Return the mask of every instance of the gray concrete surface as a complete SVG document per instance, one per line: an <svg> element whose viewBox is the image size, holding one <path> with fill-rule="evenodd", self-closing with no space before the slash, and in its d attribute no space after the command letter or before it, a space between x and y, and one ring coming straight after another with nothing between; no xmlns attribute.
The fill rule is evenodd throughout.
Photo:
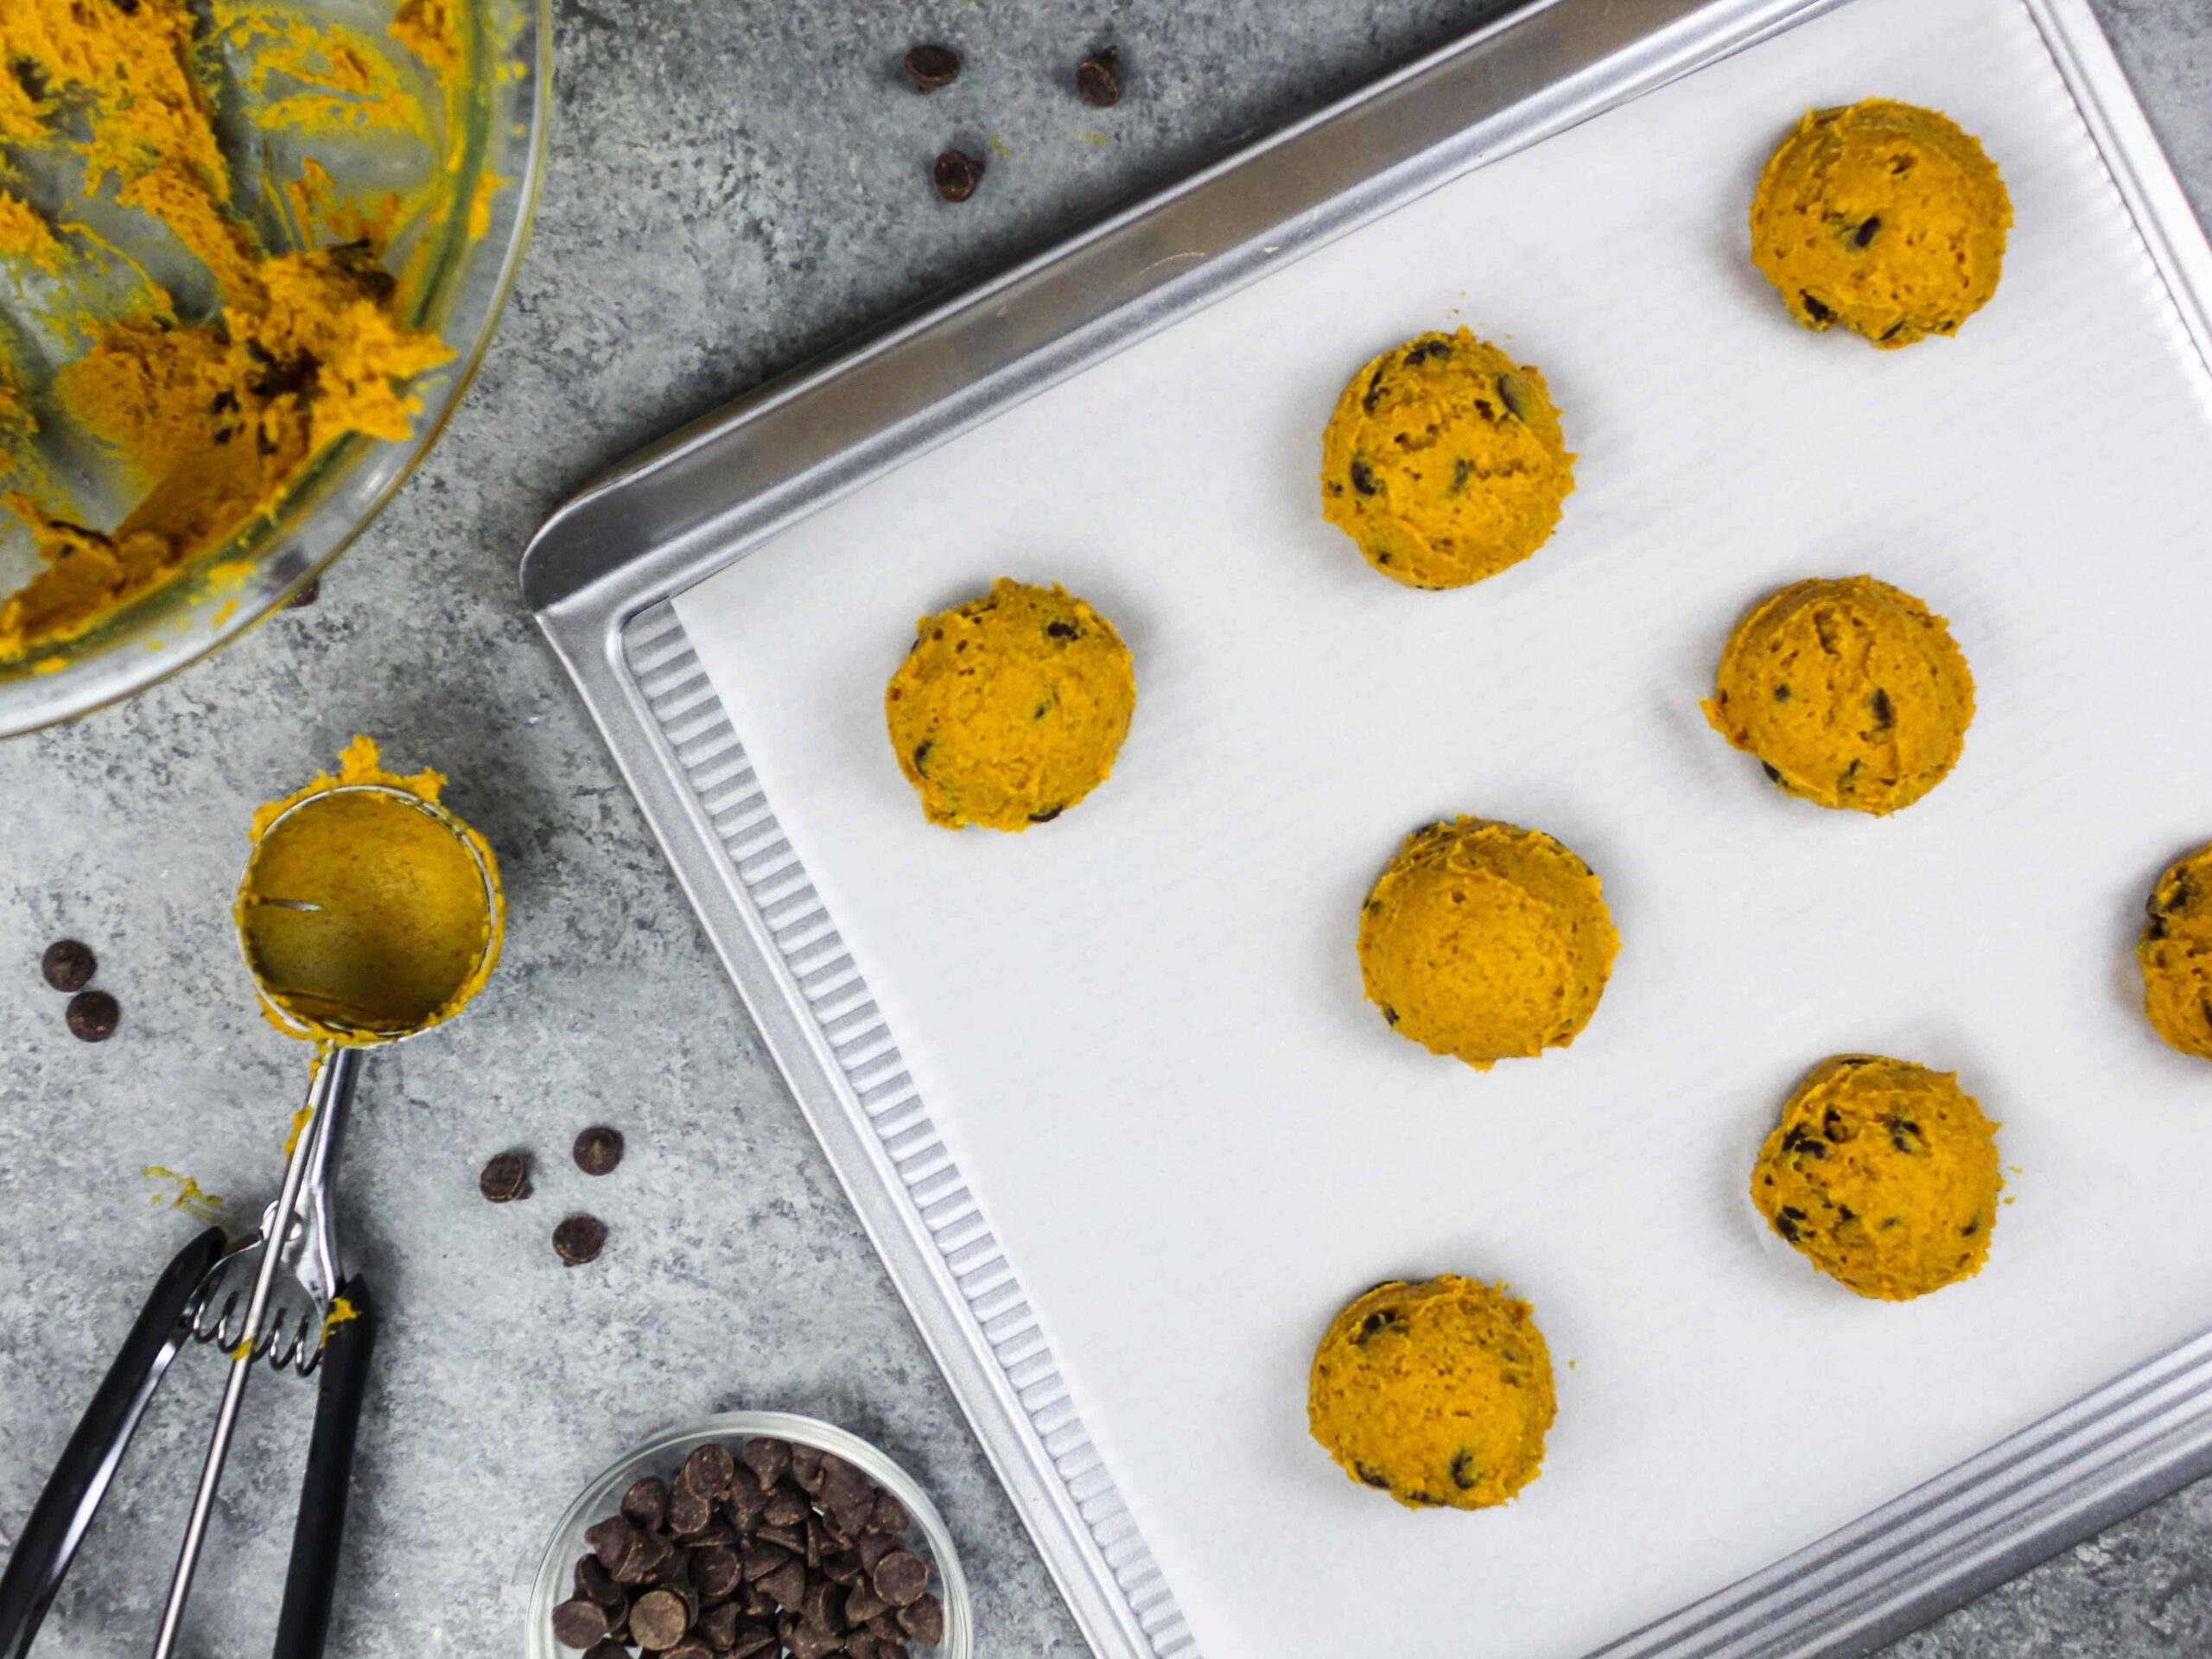
<svg viewBox="0 0 2212 1659"><path fill-rule="evenodd" d="M886 1444L938 1492L960 1535L991 1659L1081 1650L1067 1618L516 594L515 561L531 529L563 496L637 444L899 308L1465 28L1489 10L1477 0L559 0L558 113L537 237L480 378L436 454L325 584L321 601L133 703L0 750L0 1545L18 1525L156 1268L196 1224L159 1202L147 1165L192 1173L242 1223L270 1192L302 1058L256 1019L226 913L251 805L307 774L357 729L385 734L399 761L437 764L505 860L514 916L505 965L466 1022L372 1063L342 1184L349 1235L389 1313L361 1446L335 1652L366 1656L517 1651L527 1580L556 1511L598 1465L656 1427L727 1406L774 1406L825 1414ZM1899 1645L1913 1659L2212 1652L2212 1485L2184 1492ZM50 1621L40 1651L59 1659L143 1649L220 1367L195 1351L154 1410ZM251 1397L185 1650L213 1656L266 1650L308 1414L307 1389L264 1382ZM2206 0L2096 0L2201 213L2212 208L2212 4ZM58 933L92 942L125 1022L105 1047L73 1041L34 963ZM1064 79L1085 48L1119 40L1129 96L1110 114L1077 105ZM895 79L904 48L928 37L960 45L970 68L952 92L921 100ZM949 141L993 153L984 190L957 209L928 194L927 160ZM596 1267L564 1272L549 1247L553 1224L575 1206L605 1217L613 1239ZM537 1197L493 1208L474 1192L481 1160L510 1146L535 1157ZM631 1154L616 1175L588 1181L566 1156L576 1129L603 1120L626 1129Z"/></svg>

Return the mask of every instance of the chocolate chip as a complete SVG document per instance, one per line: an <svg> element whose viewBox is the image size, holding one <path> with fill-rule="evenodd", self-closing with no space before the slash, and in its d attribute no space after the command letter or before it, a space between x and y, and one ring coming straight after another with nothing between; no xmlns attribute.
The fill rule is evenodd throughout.
<svg viewBox="0 0 2212 1659"><path fill-rule="evenodd" d="M1905 321L1902 319L1889 327L1878 338L1881 341L1886 341L1894 338L1902 332L1905 326Z"/></svg>
<svg viewBox="0 0 2212 1659"><path fill-rule="evenodd" d="M594 1643L584 1652L584 1659L630 1659L629 1650L620 1640L612 1637Z"/></svg>
<svg viewBox="0 0 2212 1659"><path fill-rule="evenodd" d="M957 79L963 63L957 51L939 44L922 44L909 49L903 60L905 71L918 93L930 93L950 85Z"/></svg>
<svg viewBox="0 0 2212 1659"><path fill-rule="evenodd" d="M726 1544L715 1544L694 1550L690 1565L691 1580L703 1598L717 1599L733 1594L741 1583L740 1561L735 1549Z"/></svg>
<svg viewBox="0 0 2212 1659"><path fill-rule="evenodd" d="M1828 306L1808 291L1801 291L1801 301L1808 315L1817 321L1824 323L1833 321L1835 314Z"/></svg>
<svg viewBox="0 0 2212 1659"><path fill-rule="evenodd" d="M898 1619L903 1630L915 1640L930 1646L941 1645L944 1634L944 1617L942 1604L934 1595L925 1593L899 1611Z"/></svg>
<svg viewBox="0 0 2212 1659"><path fill-rule="evenodd" d="M569 1216L556 1226L553 1236L554 1246L564 1264L571 1267L586 1264L596 1259L603 1249L607 1237L607 1227L596 1217L587 1213Z"/></svg>
<svg viewBox="0 0 2212 1659"><path fill-rule="evenodd" d="M725 1603L703 1608L697 1621L697 1632L713 1649L727 1652L734 1645L741 1614L734 1604Z"/></svg>
<svg viewBox="0 0 2212 1659"><path fill-rule="evenodd" d="M1055 620L1046 624L1045 631L1049 637L1058 639L1071 639L1077 637L1079 631L1075 623L1064 620Z"/></svg>
<svg viewBox="0 0 2212 1659"><path fill-rule="evenodd" d="M1463 1448L1454 1452L1449 1466L1449 1473L1455 1486L1462 1491L1472 1490L1481 1480L1481 1471L1471 1451Z"/></svg>
<svg viewBox="0 0 2212 1659"><path fill-rule="evenodd" d="M480 1173L479 1188L483 1198L493 1204L504 1203L530 1198L533 1191L525 1159L517 1152L504 1151L491 1157Z"/></svg>
<svg viewBox="0 0 2212 1659"><path fill-rule="evenodd" d="M658 1476L648 1475L637 1480L626 1491L620 1505L621 1514L645 1529L658 1529L666 1520L670 1494L666 1483Z"/></svg>
<svg viewBox="0 0 2212 1659"><path fill-rule="evenodd" d="M758 1476L749 1465L741 1465L734 1471L731 1489L724 1500L730 1515L741 1530L748 1531L760 1519L766 1502L766 1496Z"/></svg>
<svg viewBox="0 0 2212 1659"><path fill-rule="evenodd" d="M610 1622L627 1611L628 1593L613 1580L594 1553L579 1556L573 1570L572 1578L575 1593L595 1602L609 1610Z"/></svg>
<svg viewBox="0 0 2212 1659"><path fill-rule="evenodd" d="M863 1529L868 1532L903 1536L911 1525L911 1517L905 1504L889 1491L879 1490L874 1494L872 1510Z"/></svg>
<svg viewBox="0 0 2212 1659"><path fill-rule="evenodd" d="M855 1549L864 1573L872 1573L883 1558L899 1548L899 1541L888 1535L868 1534L856 1541Z"/></svg>
<svg viewBox="0 0 2212 1659"><path fill-rule="evenodd" d="M602 1176L610 1173L620 1163L625 1149L624 1138L620 1131L605 1126L594 1126L580 1132L574 1143L573 1156L577 1166L588 1175Z"/></svg>
<svg viewBox="0 0 2212 1659"><path fill-rule="evenodd" d="M1065 810L1065 806L1057 804L1030 814L1028 821L1033 823L1045 823L1057 819Z"/></svg>
<svg viewBox="0 0 2212 1659"><path fill-rule="evenodd" d="M607 1610L594 1600L579 1598L560 1603L552 1611L551 1623L555 1637L567 1648L588 1649L606 1637L609 1632Z"/></svg>
<svg viewBox="0 0 2212 1659"><path fill-rule="evenodd" d="M318 601L320 594L320 576L311 578L295 591L286 602L286 608L300 609L312 607Z"/></svg>
<svg viewBox="0 0 2212 1659"><path fill-rule="evenodd" d="M712 1502L706 1494L679 1484L669 1498L668 1523L671 1530L679 1535L693 1535L703 1530L712 1518Z"/></svg>
<svg viewBox="0 0 2212 1659"><path fill-rule="evenodd" d="M1967 1237L1975 1236L1980 1229L1980 1220L1977 1216L1961 1229L1961 1236Z"/></svg>
<svg viewBox="0 0 2212 1659"><path fill-rule="evenodd" d="M803 1555L805 1547L805 1536L804 1527L799 1525L779 1526L764 1523L756 1529L755 1537L760 1541L783 1549L795 1556Z"/></svg>
<svg viewBox="0 0 2212 1659"><path fill-rule="evenodd" d="M1853 238L1854 245L1863 250L1870 245L1880 230L1881 223L1879 216L1871 216L1860 224Z"/></svg>
<svg viewBox="0 0 2212 1659"><path fill-rule="evenodd" d="M1784 1206L1777 1212L1773 1224L1776 1231L1787 1241L1794 1244L1798 1243L1801 1236L1800 1224L1807 1219L1806 1212L1793 1206Z"/></svg>
<svg viewBox="0 0 2212 1659"><path fill-rule="evenodd" d="M1446 493L1456 496L1462 493L1473 474L1473 463L1468 457L1461 456L1455 458L1452 480Z"/></svg>
<svg viewBox="0 0 2212 1659"><path fill-rule="evenodd" d="M779 1487L768 1497L761 1516L769 1525L779 1527L789 1527L802 1522L810 1512L811 1507L807 1497L789 1487Z"/></svg>
<svg viewBox="0 0 2212 1659"><path fill-rule="evenodd" d="M749 1440L740 1453L742 1460L755 1475L764 1489L772 1488L793 1467L793 1446L783 1440L763 1437Z"/></svg>
<svg viewBox="0 0 2212 1659"><path fill-rule="evenodd" d="M731 1649L732 1659L755 1659L755 1656L772 1654L779 1644L779 1638L773 1625L755 1624L741 1628Z"/></svg>
<svg viewBox="0 0 2212 1659"><path fill-rule="evenodd" d="M1915 1122L1893 1112L1888 1119L1888 1126L1892 1144L1897 1150L1910 1154L1916 1154L1920 1148L1913 1143L1923 1136L1921 1127Z"/></svg>
<svg viewBox="0 0 2212 1659"><path fill-rule="evenodd" d="M1366 412L1372 413L1377 406L1386 379L1387 365L1377 368L1362 400L1362 406Z"/></svg>
<svg viewBox="0 0 2212 1659"><path fill-rule="evenodd" d="M665 1651L666 1659L715 1659L714 1651L706 1643L696 1637L688 1637Z"/></svg>
<svg viewBox="0 0 2212 1659"><path fill-rule="evenodd" d="M801 1612L804 1622L826 1630L842 1633L845 1624L840 1609L843 1598L838 1587L825 1579L810 1578L802 1598Z"/></svg>
<svg viewBox="0 0 2212 1659"><path fill-rule="evenodd" d="M890 1609L890 1604L878 1593L872 1585L863 1581L854 1586L844 1602L844 1617L850 1626L858 1629Z"/></svg>
<svg viewBox="0 0 2212 1659"><path fill-rule="evenodd" d="M1110 47L1085 59L1078 65L1075 77L1076 90L1084 102L1096 108L1110 108L1118 104L1122 94L1118 68L1118 49Z"/></svg>
<svg viewBox="0 0 2212 1659"><path fill-rule="evenodd" d="M656 1588L641 1596L631 1611L630 1629L632 1638L645 1649L664 1650L675 1647L682 1639L690 1623L690 1611L680 1596L666 1588Z"/></svg>
<svg viewBox="0 0 2212 1659"><path fill-rule="evenodd" d="M1517 419L1527 423L1533 405L1533 390L1524 377L1518 373L1509 372L1499 375L1497 383L1499 397L1511 414Z"/></svg>
<svg viewBox="0 0 2212 1659"><path fill-rule="evenodd" d="M796 1611L807 1587L807 1575L803 1563L796 1559L787 1559L784 1564L759 1580L761 1587L782 1609Z"/></svg>
<svg viewBox="0 0 2212 1659"><path fill-rule="evenodd" d="M933 746L933 741L925 740L912 751L912 760L917 773L925 773L927 759Z"/></svg>
<svg viewBox="0 0 2212 1659"><path fill-rule="evenodd" d="M1829 1107L1823 1112L1822 1134L1829 1141L1840 1144L1853 1139L1856 1132L1841 1116L1836 1108Z"/></svg>
<svg viewBox="0 0 2212 1659"><path fill-rule="evenodd" d="M760 1581L785 1565L791 1559L788 1552L772 1545L754 1541L741 1546L740 1555L741 1576L747 1584Z"/></svg>
<svg viewBox="0 0 2212 1659"><path fill-rule="evenodd" d="M97 959L88 945L73 939L61 939L48 945L41 955L41 971L48 984L57 992L73 993L82 990L92 980L97 969Z"/></svg>
<svg viewBox="0 0 2212 1659"><path fill-rule="evenodd" d="M918 1557L901 1549L885 1556L874 1568L870 1580L878 1594L894 1607L903 1607L913 1602L928 1588L929 1569Z"/></svg>
<svg viewBox="0 0 2212 1659"><path fill-rule="evenodd" d="M1762 769L1770 781L1778 785L1783 782L1783 776L1779 770L1770 763L1761 761Z"/></svg>
<svg viewBox="0 0 2212 1659"><path fill-rule="evenodd" d="M622 1563L639 1535L639 1529L627 1515L617 1515L596 1522L587 1529L585 1537L603 1567L611 1573Z"/></svg>
<svg viewBox="0 0 2212 1659"><path fill-rule="evenodd" d="M1349 470L1349 480L1355 492L1363 496L1372 496L1378 493L1379 485L1370 465L1363 460L1355 460L1351 464Z"/></svg>
<svg viewBox="0 0 2212 1659"><path fill-rule="evenodd" d="M1363 1319L1354 1338L1356 1344L1363 1347L1382 1333L1398 1325L1402 1320L1402 1315L1395 1309L1377 1309L1369 1313Z"/></svg>
<svg viewBox="0 0 2212 1659"><path fill-rule="evenodd" d="M67 1005L65 1020L71 1033L83 1041L94 1043L105 1041L114 1034L119 1021L119 1004L111 994L99 990L83 990L75 995Z"/></svg>
<svg viewBox="0 0 2212 1659"><path fill-rule="evenodd" d="M1895 723L1894 705L1885 690L1877 688L1872 695L1871 704L1875 721L1875 729L1878 731L1889 730Z"/></svg>
<svg viewBox="0 0 2212 1659"><path fill-rule="evenodd" d="M1777 703L1785 704L1790 702L1793 695L1791 687L1786 683L1778 683L1774 689L1773 698Z"/></svg>
<svg viewBox="0 0 2212 1659"><path fill-rule="evenodd" d="M677 1478L678 1489L687 1489L709 1499L721 1498L730 1491L736 1468L735 1460L724 1444L710 1442L697 1447L687 1456Z"/></svg>
<svg viewBox="0 0 2212 1659"><path fill-rule="evenodd" d="M973 195L985 170L982 160L957 149L947 149L938 157L933 166L932 179L938 193L948 203L963 202Z"/></svg>
<svg viewBox="0 0 2212 1659"><path fill-rule="evenodd" d="M855 1551L845 1550L825 1555L822 1567L823 1573L831 1582L848 1586L857 1585L861 1581L864 1571L859 1556Z"/></svg>
<svg viewBox="0 0 2212 1659"><path fill-rule="evenodd" d="M788 1643L793 1659L824 1659L845 1646L842 1635L802 1620L790 1633Z"/></svg>

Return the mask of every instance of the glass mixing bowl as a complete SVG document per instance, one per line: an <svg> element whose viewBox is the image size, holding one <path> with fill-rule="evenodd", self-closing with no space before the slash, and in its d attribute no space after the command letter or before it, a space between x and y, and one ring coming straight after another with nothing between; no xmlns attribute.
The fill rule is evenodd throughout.
<svg viewBox="0 0 2212 1659"><path fill-rule="evenodd" d="M251 60L269 36L244 31L208 42L219 65L218 133L232 160L239 208L273 248L298 241L280 187L310 157L329 173L337 192L372 201L383 191L416 192L431 205L401 221L385 262L399 277L392 313L407 326L435 331L453 351L449 361L409 383L421 406L404 442L347 435L315 454L265 512L76 636L38 645L0 664L0 736L78 715L137 692L235 639L317 576L362 530L433 445L457 406L488 342L524 246L543 170L551 67L550 0L448 0L461 62L442 81L388 41L395 0L258 0L218 9L218 16L293 16L349 29L378 47L419 99L423 128L403 143L377 137L304 137L270 105L257 123ZM63 434L41 459L96 525L116 522L130 502L114 466ZM79 224L120 245L127 265L167 282L157 236L137 246L110 201L69 199L66 182L54 198ZM28 536L0 515L0 596L18 588L35 568ZM0 323L11 322L8 293L0 289ZM183 301L194 286L188 273L172 289ZM34 190L40 181L35 164L22 170Z"/></svg>
<svg viewBox="0 0 2212 1659"><path fill-rule="evenodd" d="M562 1646L552 1632L552 1611L575 1593L572 1576L576 1558L590 1552L584 1535L588 1527L618 1511L621 1498L632 1483L649 1473L673 1480L685 1458L701 1445L721 1440L735 1453L744 1440L765 1436L812 1446L840 1457L901 1501L912 1522L906 1546L930 1565L931 1592L940 1599L944 1614L944 1641L935 1649L916 1644L910 1650L914 1659L972 1659L973 1612L965 1580L950 1533L934 1504L914 1480L884 1452L845 1431L817 1420L782 1413L738 1411L664 1430L632 1450L590 1482L563 1516L554 1531L534 1582L524 1637L527 1659L579 1659L575 1650Z"/></svg>

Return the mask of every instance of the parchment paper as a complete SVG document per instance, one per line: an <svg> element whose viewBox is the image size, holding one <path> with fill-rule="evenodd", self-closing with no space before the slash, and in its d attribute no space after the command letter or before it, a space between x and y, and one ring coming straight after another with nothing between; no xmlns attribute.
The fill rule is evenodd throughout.
<svg viewBox="0 0 2212 1659"><path fill-rule="evenodd" d="M1428 196L826 510L680 600L680 616L1037 1309L1084 1414L1211 1659L1581 1652L1808 1542L2212 1320L2212 1067L2165 1050L2142 1019L2131 947L2155 872L2212 834L2212 405L2197 362L2029 16L2011 0L1864 0ZM1960 336L1891 353L1798 330L1745 257L1745 211L1764 157L1801 110L1872 94L1947 108L1999 158L2018 213L1999 293ZM1343 380L1370 355L1421 330L1465 322L1544 368L1581 460L1561 531L1529 563L1457 594L1411 593L1375 575L1318 512L1319 433ZM1573 1049L1479 1074L1398 1039L1362 999L1352 942L1362 894L1410 827L1461 810L1548 829L1599 871L1625 944L1599 1014ZM887 750L880 694L919 613L978 594L998 574L1064 582L1114 617L1136 653L1141 705L1112 782L1058 823L1020 836L929 827ZM1956 774L1905 814L1882 822L1785 799L1699 715L1724 636L1747 604L1797 576L1866 571L1948 614L1979 680L1980 708ZM1766 1236L1745 1195L1749 1165L1786 1091L1819 1058L1856 1049L1955 1068L2002 1124L2010 1195L1980 1278L1905 1306L1861 1302ZM1449 1270L1508 1280L1533 1300L1560 1367L1560 1414L1542 1478L1502 1511L1412 1514L1344 1478L1306 1433L1306 1367L1333 1311L1374 1281Z"/></svg>

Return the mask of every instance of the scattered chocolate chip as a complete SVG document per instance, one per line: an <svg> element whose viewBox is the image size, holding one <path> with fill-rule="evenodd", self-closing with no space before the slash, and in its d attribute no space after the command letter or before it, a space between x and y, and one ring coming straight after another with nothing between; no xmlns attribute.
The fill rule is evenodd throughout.
<svg viewBox="0 0 2212 1659"><path fill-rule="evenodd" d="M1349 470L1349 480L1355 492L1363 496L1371 496L1378 493L1379 485L1370 467L1363 460L1355 460L1351 464Z"/></svg>
<svg viewBox="0 0 2212 1659"><path fill-rule="evenodd" d="M587 1213L569 1216L556 1226L553 1236L554 1247L564 1263L571 1267L586 1264L596 1259L603 1249L607 1236L607 1227L596 1217Z"/></svg>
<svg viewBox="0 0 2212 1659"><path fill-rule="evenodd" d="M1863 250L1870 245L1880 230L1881 223L1879 216L1871 216L1860 224L1853 238L1854 245Z"/></svg>
<svg viewBox="0 0 2212 1659"><path fill-rule="evenodd" d="M73 939L61 939L48 945L41 955L41 971L48 984L56 991L74 994L89 984L97 969L97 959L89 946Z"/></svg>
<svg viewBox="0 0 2212 1659"><path fill-rule="evenodd" d="M318 601L320 594L320 576L312 578L296 590L287 601L287 608L299 609L312 607Z"/></svg>
<svg viewBox="0 0 2212 1659"><path fill-rule="evenodd" d="M1044 823L1054 821L1065 811L1064 805L1054 805L1030 814L1028 821L1033 823Z"/></svg>
<svg viewBox="0 0 2212 1659"><path fill-rule="evenodd" d="M898 1619L904 1630L915 1640L930 1646L941 1645L944 1634L944 1617L942 1604L935 1595L925 1593L899 1611Z"/></svg>
<svg viewBox="0 0 2212 1659"><path fill-rule="evenodd" d="M621 1161L625 1147L624 1138L620 1131L605 1126L594 1126L585 1129L577 1135L573 1147L573 1155L577 1166L588 1175L600 1176L611 1173Z"/></svg>
<svg viewBox="0 0 2212 1659"><path fill-rule="evenodd" d="M111 994L99 990L82 990L73 996L66 1010L66 1021L71 1033L83 1041L93 1043L105 1041L114 1034L119 1021L119 1004Z"/></svg>
<svg viewBox="0 0 2212 1659"><path fill-rule="evenodd" d="M1473 474L1473 462L1465 456L1455 457L1453 478L1446 493L1456 496L1462 493Z"/></svg>
<svg viewBox="0 0 2212 1659"><path fill-rule="evenodd" d="M1056 620L1046 624L1046 632L1049 637L1058 639L1071 639L1077 637L1079 631L1075 623L1064 620Z"/></svg>
<svg viewBox="0 0 2212 1659"><path fill-rule="evenodd" d="M1895 717L1893 703L1885 690L1877 688L1872 695L1871 704L1875 723L1875 730L1886 731L1894 725Z"/></svg>
<svg viewBox="0 0 2212 1659"><path fill-rule="evenodd" d="M1449 1472L1455 1486L1462 1491L1471 1490L1480 1483L1481 1471L1471 1452L1464 1448L1455 1452L1449 1466Z"/></svg>
<svg viewBox="0 0 2212 1659"><path fill-rule="evenodd" d="M1777 768L1770 763L1761 761L1762 769L1770 781L1778 785L1783 783L1783 775Z"/></svg>
<svg viewBox="0 0 2212 1659"><path fill-rule="evenodd" d="M1773 1224L1776 1231L1787 1241L1794 1244L1798 1243L1801 1236L1800 1224L1807 1219L1805 1211L1793 1206L1783 1206L1778 1211Z"/></svg>
<svg viewBox="0 0 2212 1659"><path fill-rule="evenodd" d="M1497 382L1499 396L1508 410L1515 417L1525 423L1533 406L1533 390L1524 377L1517 372L1509 372L1499 375Z"/></svg>
<svg viewBox="0 0 2212 1659"><path fill-rule="evenodd" d="M918 773L925 772L928 757L933 746L933 741L925 740L913 749L912 758L913 766Z"/></svg>
<svg viewBox="0 0 2212 1659"><path fill-rule="evenodd" d="M1372 413L1376 409L1386 379L1387 369L1386 365L1377 368L1362 400L1362 406L1366 412Z"/></svg>
<svg viewBox="0 0 2212 1659"><path fill-rule="evenodd" d="M499 1204L530 1198L533 1190L525 1160L518 1153L505 1150L491 1158L480 1173L479 1186L481 1196L489 1202Z"/></svg>
<svg viewBox="0 0 2212 1659"><path fill-rule="evenodd" d="M902 1607L916 1600L926 1589L929 1574L927 1566L910 1552L899 1550L885 1556L874 1568L870 1580L878 1594L894 1607Z"/></svg>
<svg viewBox="0 0 2212 1659"><path fill-rule="evenodd" d="M1118 68L1118 49L1109 48L1084 59L1076 70L1075 86L1082 101L1096 108L1110 108L1118 104L1122 94Z"/></svg>
<svg viewBox="0 0 2212 1659"><path fill-rule="evenodd" d="M1835 314L1829 307L1808 291L1801 291L1801 301L1808 315L1819 322L1826 323L1833 321Z"/></svg>
<svg viewBox="0 0 2212 1659"><path fill-rule="evenodd" d="M957 149L947 149L938 157L933 167L932 180L938 194L947 202L957 203L967 200L973 195L984 172L984 164L981 159Z"/></svg>
<svg viewBox="0 0 2212 1659"><path fill-rule="evenodd" d="M1901 319L1886 328L1878 339L1883 341L1886 341L1894 338L1902 332L1905 326L1904 321Z"/></svg>
<svg viewBox="0 0 2212 1659"><path fill-rule="evenodd" d="M641 1596L631 1611L630 1629L632 1637L644 1649L664 1650L673 1647L683 1638L691 1615L683 1599L668 1588L658 1588Z"/></svg>
<svg viewBox="0 0 2212 1659"><path fill-rule="evenodd" d="M922 44L909 49L903 60L905 71L918 93L930 93L951 85L957 78L963 65L958 52L940 44Z"/></svg>
<svg viewBox="0 0 2212 1659"><path fill-rule="evenodd" d="M1395 1309L1377 1309L1369 1313L1363 1319L1354 1338L1356 1344L1363 1347L1376 1337L1401 1323L1401 1314Z"/></svg>

